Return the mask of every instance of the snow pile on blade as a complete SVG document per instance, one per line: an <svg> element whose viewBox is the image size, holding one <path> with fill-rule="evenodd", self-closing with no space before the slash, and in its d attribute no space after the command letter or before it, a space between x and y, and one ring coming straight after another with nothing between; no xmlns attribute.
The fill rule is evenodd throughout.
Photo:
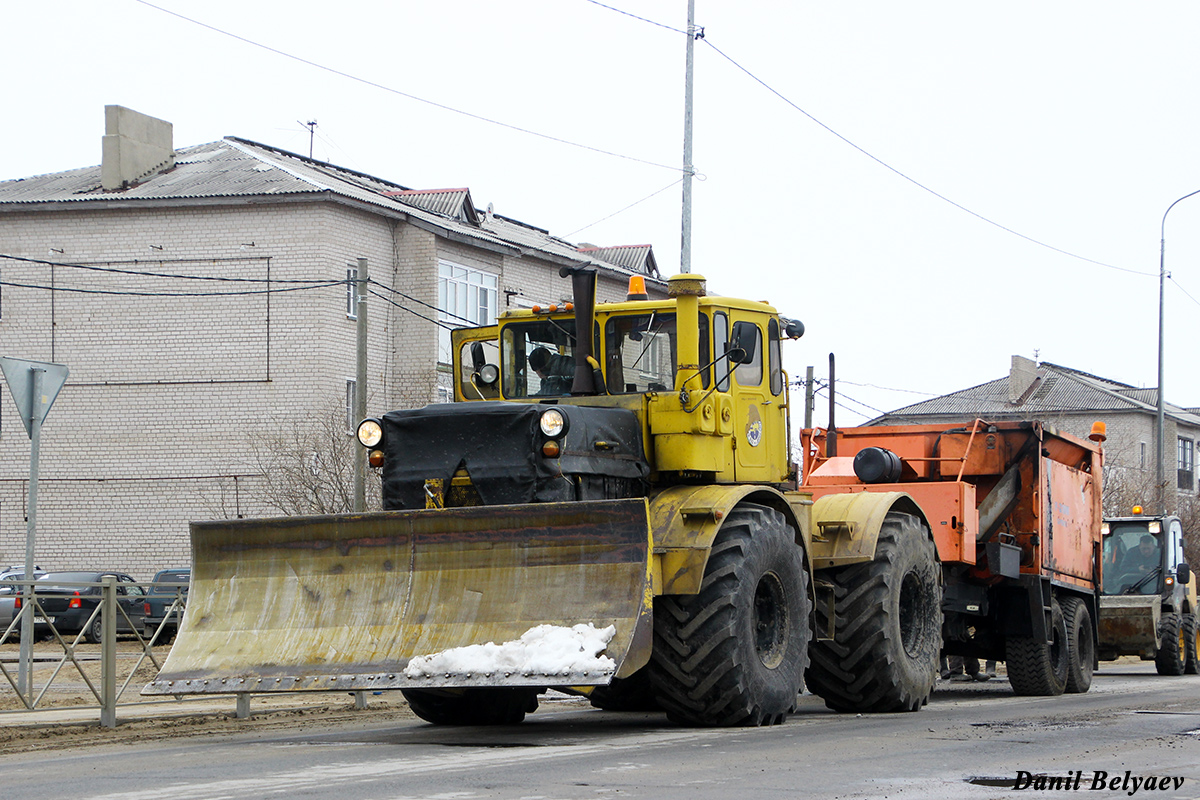
<svg viewBox="0 0 1200 800"><path fill-rule="evenodd" d="M615 634L615 625L597 629L591 622L568 627L542 624L528 630L517 640L497 645L492 642L448 649L434 654L414 657L405 669L405 676L411 678L452 673L500 673L556 675L569 673L610 672L615 670L615 660L601 654Z"/></svg>

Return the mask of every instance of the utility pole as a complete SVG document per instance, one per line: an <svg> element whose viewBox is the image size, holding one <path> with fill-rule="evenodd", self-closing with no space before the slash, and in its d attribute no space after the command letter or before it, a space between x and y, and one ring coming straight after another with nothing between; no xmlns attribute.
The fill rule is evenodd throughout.
<svg viewBox="0 0 1200 800"><path fill-rule="evenodd" d="M318 124L316 120L311 120L307 122L298 121L301 126L308 129L310 136L310 143L308 155L311 160L313 156L313 142L316 128Z"/></svg>
<svg viewBox="0 0 1200 800"><path fill-rule="evenodd" d="M814 394L814 366L808 366L806 370L805 387L804 426L807 430L812 428L812 423L815 399Z"/></svg>
<svg viewBox="0 0 1200 800"><path fill-rule="evenodd" d="M680 272L691 273L691 231L692 181L695 171L692 161L693 80L694 52L694 42L697 37L694 21L695 0L688 0L688 7L685 80L683 166L683 198L681 234Z"/></svg>
<svg viewBox="0 0 1200 800"><path fill-rule="evenodd" d="M359 257L357 261L357 277L355 290L357 298L356 341L355 424L366 418L367 394L367 345L368 331L367 318L368 264L367 259ZM365 452L356 446L356 441L352 446L354 450L354 487L353 510L358 513L366 511L365 471L366 473Z"/></svg>
<svg viewBox="0 0 1200 800"><path fill-rule="evenodd" d="M1156 431L1156 457L1157 509L1159 514L1167 514L1165 469L1166 451L1165 445L1164 348L1164 286L1167 275L1165 268L1165 222L1170 211L1181 201L1200 194L1200 189L1176 199L1165 211L1162 220L1160 231L1159 311L1158 320L1157 380Z"/></svg>

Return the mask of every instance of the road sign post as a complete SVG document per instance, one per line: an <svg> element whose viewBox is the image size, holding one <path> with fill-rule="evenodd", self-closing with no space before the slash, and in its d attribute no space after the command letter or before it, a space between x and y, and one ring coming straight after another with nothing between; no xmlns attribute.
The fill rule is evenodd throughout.
<svg viewBox="0 0 1200 800"><path fill-rule="evenodd" d="M22 592L22 617L18 674L18 691L30 701L33 697L32 674L32 650L34 627L34 605L32 599L35 559L37 486L41 426L64 383L69 371L65 365L0 357L0 367L31 441L24 584Z"/></svg>

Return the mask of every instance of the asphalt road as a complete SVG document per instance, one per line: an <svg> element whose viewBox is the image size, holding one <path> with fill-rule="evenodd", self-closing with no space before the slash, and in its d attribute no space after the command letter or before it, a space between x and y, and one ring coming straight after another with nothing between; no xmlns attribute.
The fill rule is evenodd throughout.
<svg viewBox="0 0 1200 800"><path fill-rule="evenodd" d="M1015 698L1005 680L974 684L942 683L927 708L916 714L858 716L829 713L819 699L806 694L800 711L781 727L754 729L697 730L671 726L661 715L601 712L573 700L554 701L519 726L495 729L434 727L420 722L379 724L334 731L264 732L0 755L0 790L5 798L125 799L132 797L164 797L176 800L224 800L228 798L335 798L339 800L401 800L408 798L533 800L619 798L714 800L773 798L922 798L1125 797L1200 798L1200 676L1158 677L1149 663L1104 667L1088 694L1048 698ZM1039 775L1071 780L1064 788L1050 788ZM1014 780L1027 774L1030 788L1014 789Z"/></svg>

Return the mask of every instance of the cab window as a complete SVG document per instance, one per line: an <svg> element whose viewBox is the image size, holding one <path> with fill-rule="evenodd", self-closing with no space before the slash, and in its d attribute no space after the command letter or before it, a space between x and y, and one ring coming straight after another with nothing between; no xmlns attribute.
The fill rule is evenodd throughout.
<svg viewBox="0 0 1200 800"><path fill-rule="evenodd" d="M465 341L460 349L459 362L458 388L461 395L465 400L486 400L497 399L499 394L498 374L499 356L499 344L496 340Z"/></svg>
<svg viewBox="0 0 1200 800"><path fill-rule="evenodd" d="M674 313L651 312L643 315L626 315L610 317L605 324L604 335L605 349L604 362L607 387L610 394L639 393L650 391L668 391L673 389L678 358L676 317ZM699 360L702 367L710 361L709 328L707 317L701 316L699 322ZM710 383L709 369L702 369L698 387L707 388Z"/></svg>
<svg viewBox="0 0 1200 800"><path fill-rule="evenodd" d="M643 315L617 316L609 318L605 325L605 368L608 391L614 394L669 390L673 387L676 358L676 316L672 313L653 312Z"/></svg>
<svg viewBox="0 0 1200 800"><path fill-rule="evenodd" d="M744 387L754 387L762 385L763 373L763 353L761 329L754 325L755 346L753 358L747 362L737 365L734 371L735 378L738 385Z"/></svg>
<svg viewBox="0 0 1200 800"><path fill-rule="evenodd" d="M727 315L721 311L714 314L713 327L714 351L720 359L715 365L716 390L725 392L729 390L730 363L727 358L721 357L728 353L729 337L729 324Z"/></svg>
<svg viewBox="0 0 1200 800"><path fill-rule="evenodd" d="M772 395L779 396L783 390L783 374L781 362L780 335L779 322L773 318L768 323L768 364L770 380L770 390Z"/></svg>
<svg viewBox="0 0 1200 800"><path fill-rule="evenodd" d="M512 324L504 327L501 341L502 383L505 397L543 397L569 395L575 367L574 348L574 319L546 319L527 323Z"/></svg>

